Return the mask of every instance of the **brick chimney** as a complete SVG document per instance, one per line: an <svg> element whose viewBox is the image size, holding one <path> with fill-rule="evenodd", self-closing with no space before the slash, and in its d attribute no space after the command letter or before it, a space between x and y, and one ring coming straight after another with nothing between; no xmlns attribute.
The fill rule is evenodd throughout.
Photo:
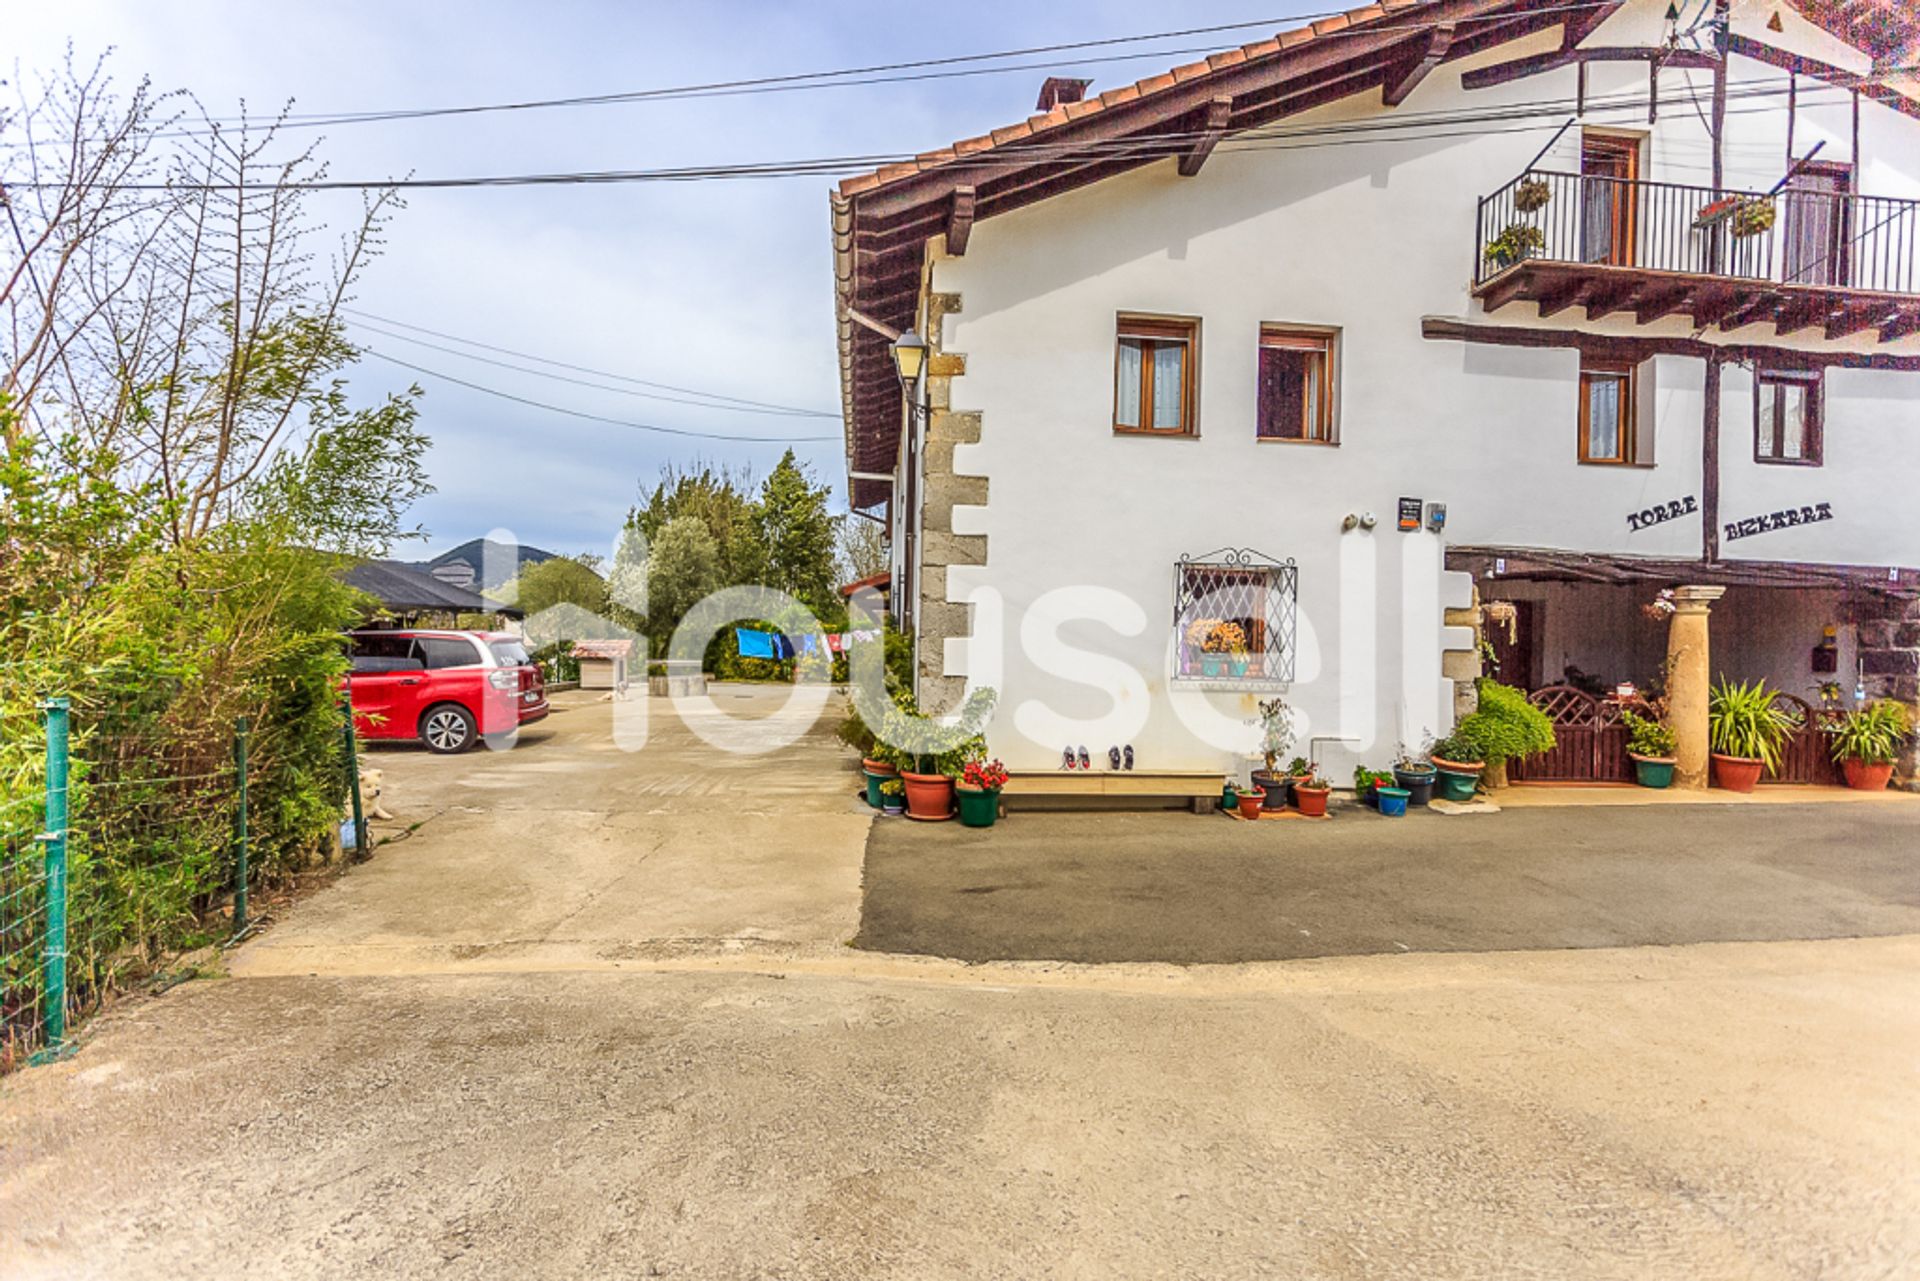
<svg viewBox="0 0 1920 1281"><path fill-rule="evenodd" d="M1037 112L1046 113L1059 104L1077 102L1082 99L1092 80L1061 77L1048 77L1041 88L1036 108Z"/></svg>

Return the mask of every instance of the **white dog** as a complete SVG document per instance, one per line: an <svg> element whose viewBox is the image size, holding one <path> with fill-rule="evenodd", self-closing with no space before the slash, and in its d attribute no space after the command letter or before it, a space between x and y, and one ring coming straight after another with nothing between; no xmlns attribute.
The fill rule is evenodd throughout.
<svg viewBox="0 0 1920 1281"><path fill-rule="evenodd" d="M362 811L366 818L392 821L393 817L380 803L384 771L378 768L362 768L359 772Z"/></svg>

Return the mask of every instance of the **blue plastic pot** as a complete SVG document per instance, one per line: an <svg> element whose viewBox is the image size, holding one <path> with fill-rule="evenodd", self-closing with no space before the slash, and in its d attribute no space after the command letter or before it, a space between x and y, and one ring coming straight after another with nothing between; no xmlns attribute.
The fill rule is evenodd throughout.
<svg viewBox="0 0 1920 1281"><path fill-rule="evenodd" d="M1382 786L1377 788L1378 806L1382 815L1390 817L1406 816L1410 795L1409 789Z"/></svg>

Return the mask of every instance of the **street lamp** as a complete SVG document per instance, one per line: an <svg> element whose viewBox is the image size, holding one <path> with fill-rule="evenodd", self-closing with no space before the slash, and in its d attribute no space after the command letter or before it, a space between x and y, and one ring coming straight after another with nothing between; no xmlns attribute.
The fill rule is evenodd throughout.
<svg viewBox="0 0 1920 1281"><path fill-rule="evenodd" d="M925 365L928 349L927 343L917 332L909 330L898 337L891 345L891 351L900 380L910 391L917 383Z"/></svg>

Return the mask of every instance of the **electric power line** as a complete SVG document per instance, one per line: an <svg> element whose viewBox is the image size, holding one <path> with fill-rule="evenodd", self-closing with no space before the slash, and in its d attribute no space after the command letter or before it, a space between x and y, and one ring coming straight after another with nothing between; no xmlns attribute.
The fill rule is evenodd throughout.
<svg viewBox="0 0 1920 1281"><path fill-rule="evenodd" d="M703 408L804 418L839 418L838 412L779 405L650 381L618 373L581 366L474 340L375 315L343 306L341 312L357 317L366 317L396 329L382 328L359 318L352 322L356 327L386 338L396 339L498 368L625 395ZM651 392L601 384L544 370L516 365L411 336L395 329L413 330L456 343L614 381L662 390ZM668 391L684 393L680 396L661 394Z"/></svg>
<svg viewBox="0 0 1920 1281"><path fill-rule="evenodd" d="M792 445L841 441L840 435L768 437L677 428L613 418L572 409L520 396L466 380L399 359L368 347L361 347L360 353L432 378L515 403L571 417L642 431L680 437L769 445Z"/></svg>
<svg viewBox="0 0 1920 1281"><path fill-rule="evenodd" d="M1347 10L1331 10L1232 23L1035 46L1007 50L878 64L816 72L796 73L603 94L455 106L289 116L285 123L290 126L310 127L563 107L607 105L762 91L887 82L852 78L971 64L1252 29L1272 29L1281 24L1299 24L1346 15ZM1406 23L1352 27L1314 36L1315 40L1427 30L1440 24L1431 20ZM1574 0L1564 4L1528 9L1529 15L1582 12L1604 7L1608 0ZM1068 63L1030 63L1003 70L1030 70L1062 65L1082 65L1119 59L1083 59ZM1163 57L1171 54L1220 52L1215 46L1188 50L1158 50L1126 57ZM1510 20L1512 14L1490 14L1465 21L1489 23ZM937 76L894 77L893 79L942 78ZM237 118L208 118L211 123Z"/></svg>

